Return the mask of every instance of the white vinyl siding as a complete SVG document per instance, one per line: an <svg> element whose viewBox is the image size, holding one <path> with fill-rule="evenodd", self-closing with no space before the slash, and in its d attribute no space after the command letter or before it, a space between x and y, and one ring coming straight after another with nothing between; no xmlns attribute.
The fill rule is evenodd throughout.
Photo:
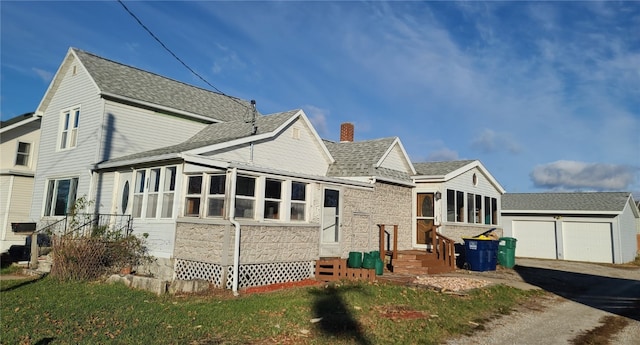
<svg viewBox="0 0 640 345"><path fill-rule="evenodd" d="M105 115L103 121L105 132L102 138L104 150L100 160L102 161L131 154L168 146L184 142L206 126L207 124L169 115L158 113L151 110L142 109L110 101L105 101Z"/></svg>
<svg viewBox="0 0 640 345"><path fill-rule="evenodd" d="M12 231L11 226L11 222L22 222L29 221L29 212L31 201L31 195L33 188L33 178L24 176L6 176L0 176L0 239L2 243L0 251L5 251L13 244L24 245L25 239L25 234L17 234Z"/></svg>
<svg viewBox="0 0 640 345"><path fill-rule="evenodd" d="M410 169L407 163L407 161L399 145L396 143L380 165L381 167L390 169L404 172L411 173Z"/></svg>
<svg viewBox="0 0 640 345"><path fill-rule="evenodd" d="M95 200L95 205L98 209L98 213L107 214L111 213L111 207L113 203L114 193L114 186L115 172L109 172L98 175L96 184L95 193L96 194L93 200Z"/></svg>
<svg viewBox="0 0 640 345"><path fill-rule="evenodd" d="M98 141L103 111L102 102L98 95L98 90L83 68L78 66L76 75L72 75L71 68L58 72L63 74L62 79L43 114L41 122L41 133L34 187L33 200L30 215L31 219L38 220L43 213L46 194L47 180L69 176L79 176L77 196L90 196L90 167L97 161L96 156L99 152ZM76 140L76 147L71 150L59 151L60 139L59 135L61 111L77 106L81 107L81 117ZM72 61L69 66L78 65L78 61Z"/></svg>
<svg viewBox="0 0 640 345"><path fill-rule="evenodd" d="M273 140L255 143L253 150L253 161L255 165L286 171L305 174L319 175L321 176L325 175L328 168L328 158L322 150L320 145L308 127L301 120L297 120L287 128ZM217 159L244 162L249 162L251 158L251 153L250 144L240 146L209 153ZM293 133L294 128L299 129L299 139L295 139Z"/></svg>

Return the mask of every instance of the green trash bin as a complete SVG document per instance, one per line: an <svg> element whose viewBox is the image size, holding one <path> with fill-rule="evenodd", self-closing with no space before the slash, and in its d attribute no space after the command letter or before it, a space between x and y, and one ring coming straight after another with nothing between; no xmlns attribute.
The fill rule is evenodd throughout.
<svg viewBox="0 0 640 345"><path fill-rule="evenodd" d="M349 255L348 261L347 263L349 268L361 268L362 266L362 253L360 252L350 252Z"/></svg>
<svg viewBox="0 0 640 345"><path fill-rule="evenodd" d="M498 263L502 266L508 268L513 268L515 265L515 252L517 239L509 237L499 237L498 252Z"/></svg>

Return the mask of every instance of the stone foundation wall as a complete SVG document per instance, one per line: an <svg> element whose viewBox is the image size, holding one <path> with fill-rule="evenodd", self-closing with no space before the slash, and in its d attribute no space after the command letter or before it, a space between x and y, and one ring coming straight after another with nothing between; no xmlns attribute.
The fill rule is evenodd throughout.
<svg viewBox="0 0 640 345"><path fill-rule="evenodd" d="M229 237L229 231L232 227L229 223L225 224L220 221L209 221L197 219L186 219L184 220L179 220L176 225L176 235L174 253L174 257L186 260L224 264L228 263L223 259L228 256L227 252L233 243Z"/></svg>
<svg viewBox="0 0 640 345"><path fill-rule="evenodd" d="M242 225L240 260L242 264L247 264L281 262L291 262L316 260L319 255L319 224L291 225L268 224L270 225ZM233 242L234 234L231 234L231 238Z"/></svg>

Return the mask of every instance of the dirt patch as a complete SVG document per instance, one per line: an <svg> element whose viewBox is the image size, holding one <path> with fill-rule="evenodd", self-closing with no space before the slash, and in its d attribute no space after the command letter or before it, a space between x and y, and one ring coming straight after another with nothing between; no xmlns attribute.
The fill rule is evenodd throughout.
<svg viewBox="0 0 640 345"><path fill-rule="evenodd" d="M429 318L432 316L422 311L418 311L408 306L404 305L398 305L394 306L377 306L372 309L381 316L389 319L396 320L419 319Z"/></svg>
<svg viewBox="0 0 640 345"><path fill-rule="evenodd" d="M629 325L629 319L622 317L609 315L604 317L600 321L601 325L591 330L585 332L579 335L575 338L571 340L571 344L577 345L581 345L585 344L590 345L606 345L610 344L613 337Z"/></svg>

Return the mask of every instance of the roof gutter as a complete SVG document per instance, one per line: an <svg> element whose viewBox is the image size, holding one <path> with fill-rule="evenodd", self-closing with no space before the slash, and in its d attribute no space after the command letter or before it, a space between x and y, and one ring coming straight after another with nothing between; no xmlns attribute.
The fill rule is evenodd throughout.
<svg viewBox="0 0 640 345"><path fill-rule="evenodd" d="M237 168L232 168L230 172L230 177L229 210L229 220L235 228L234 245L233 272L233 276L232 289L234 296L238 296L239 263L240 251L240 242L241 228L239 223L235 219L235 198L236 190Z"/></svg>

